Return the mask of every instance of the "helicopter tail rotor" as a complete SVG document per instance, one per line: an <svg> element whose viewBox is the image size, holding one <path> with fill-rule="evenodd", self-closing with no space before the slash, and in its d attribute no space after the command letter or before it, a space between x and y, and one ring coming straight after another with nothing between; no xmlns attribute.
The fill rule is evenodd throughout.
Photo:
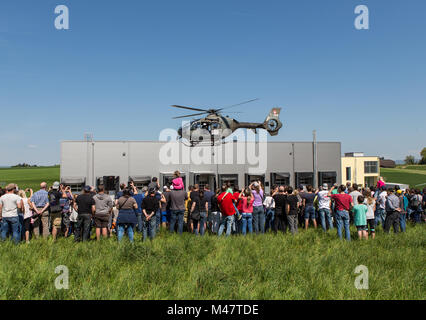
<svg viewBox="0 0 426 320"><path fill-rule="evenodd" d="M268 115L265 120L263 124L264 124L264 128L268 131L271 136L276 136L282 126L282 123L279 117L281 110L281 108L273 108Z"/></svg>

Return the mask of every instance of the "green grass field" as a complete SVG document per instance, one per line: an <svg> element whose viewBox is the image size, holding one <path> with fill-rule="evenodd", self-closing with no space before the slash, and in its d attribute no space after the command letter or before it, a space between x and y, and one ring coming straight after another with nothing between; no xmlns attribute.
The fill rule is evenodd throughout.
<svg viewBox="0 0 426 320"><path fill-rule="evenodd" d="M39 190L40 183L44 181L51 185L55 181L59 181L60 175L60 169L58 165L53 167L48 167L26 168L0 168L0 186L4 186L9 183L17 183L20 189L31 188L35 191Z"/></svg>
<svg viewBox="0 0 426 320"><path fill-rule="evenodd" d="M398 167L393 169L381 168L380 173L384 178L388 182L408 184L410 187L422 189L426 186L426 166L406 166L406 168Z"/></svg>
<svg viewBox="0 0 426 320"><path fill-rule="evenodd" d="M325 235L321 230L302 231L294 237L289 234L222 238L214 236L196 237L187 233L180 237L163 232L152 242L141 242L139 236L133 246L125 239L121 244L117 243L115 237L102 242L75 243L70 239L60 239L55 243L50 240L35 240L29 244L14 245L10 243L0 243L0 252L2 262L0 266L0 299L244 299L426 299L425 254L426 242L424 226L410 227L406 234L388 235L379 232L375 240L346 242L338 240L335 230ZM367 265L369 274L369 290L357 290L353 284L357 275L353 272L358 265ZM57 290L54 285L57 275L54 271L58 265L66 265L69 271L69 290Z"/></svg>

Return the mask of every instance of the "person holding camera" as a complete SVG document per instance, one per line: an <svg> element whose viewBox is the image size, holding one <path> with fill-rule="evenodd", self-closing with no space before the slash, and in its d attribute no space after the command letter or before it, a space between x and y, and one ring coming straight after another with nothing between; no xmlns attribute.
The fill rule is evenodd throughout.
<svg viewBox="0 0 426 320"><path fill-rule="evenodd" d="M71 204L73 200L73 197L70 186L65 186L61 184L60 189L62 196L60 200L60 205L62 209L62 224L65 231L63 236L68 237L71 223L70 219L71 211Z"/></svg>
<svg viewBox="0 0 426 320"><path fill-rule="evenodd" d="M15 184L10 184L6 186L6 194L0 197L0 211L1 233L1 238L3 241L6 240L7 234L11 232L13 241L17 244L20 242L19 221L18 210L22 210L23 204L21 197L15 194L16 186Z"/></svg>
<svg viewBox="0 0 426 320"><path fill-rule="evenodd" d="M52 189L48 193L48 201L49 199L48 205L50 224L52 227L52 234L53 240L57 240L56 239L58 232L61 228L62 224L62 208L59 200L63 197L62 191L64 190L59 191L61 186L58 181L53 183Z"/></svg>

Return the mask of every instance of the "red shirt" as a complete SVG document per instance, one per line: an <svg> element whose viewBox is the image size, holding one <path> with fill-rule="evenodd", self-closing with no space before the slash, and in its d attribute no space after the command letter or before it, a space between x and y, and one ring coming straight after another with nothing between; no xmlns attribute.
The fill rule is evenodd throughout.
<svg viewBox="0 0 426 320"><path fill-rule="evenodd" d="M342 210L349 211L350 209L351 203L353 200L352 196L351 196L348 194L332 194L331 197L335 202L336 207L336 211L344 211Z"/></svg>
<svg viewBox="0 0 426 320"><path fill-rule="evenodd" d="M229 193L223 192L218 197L218 202L221 213L226 216L231 216L235 214L236 213L233 202L233 195Z"/></svg>
<svg viewBox="0 0 426 320"><path fill-rule="evenodd" d="M234 192L233 195L236 205L238 211L241 212L242 212L243 208L241 199L239 199L239 197L240 193L238 192Z"/></svg>

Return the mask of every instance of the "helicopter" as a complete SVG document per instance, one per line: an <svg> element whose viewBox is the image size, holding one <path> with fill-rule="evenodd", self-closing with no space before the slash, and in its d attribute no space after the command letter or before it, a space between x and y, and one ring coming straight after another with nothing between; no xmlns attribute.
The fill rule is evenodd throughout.
<svg viewBox="0 0 426 320"><path fill-rule="evenodd" d="M223 110L238 106L258 100L258 99L251 100L223 108L215 109L205 109L189 107L178 105L172 105L172 107L177 108L195 111L198 111L198 113L174 117L173 119L177 119L206 115L204 118L195 119L189 122L178 129L178 139L189 141L191 147L198 145L209 145L214 146L215 144L224 143L224 139L240 128L250 129L257 133L257 129L262 129L267 130L270 135L273 136L277 135L282 126L282 123L279 118L281 108L272 108L265 121L261 123L247 122L240 122L235 119L222 115Z"/></svg>

